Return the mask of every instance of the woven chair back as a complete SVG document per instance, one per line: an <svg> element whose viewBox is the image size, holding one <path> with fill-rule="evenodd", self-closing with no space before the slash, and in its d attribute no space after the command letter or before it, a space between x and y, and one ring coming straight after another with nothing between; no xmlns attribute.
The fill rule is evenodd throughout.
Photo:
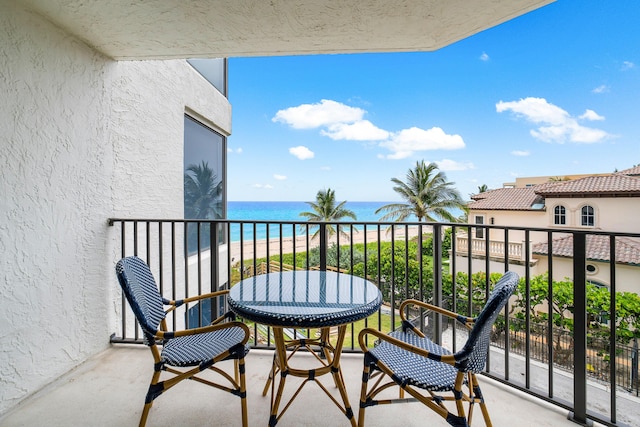
<svg viewBox="0 0 640 427"><path fill-rule="evenodd" d="M464 371L477 373L483 370L485 365L494 323L499 315L518 286L519 276L513 272L506 272L498 282L491 293L486 304L476 319L474 326L470 332L469 338L461 352L470 354L464 365Z"/></svg>
<svg viewBox="0 0 640 427"><path fill-rule="evenodd" d="M122 258L116 265L116 273L121 287L137 319L143 330L145 344L150 345L154 344L153 337L165 315L163 308L163 300L158 290L154 277L147 264L141 259L135 256Z"/></svg>

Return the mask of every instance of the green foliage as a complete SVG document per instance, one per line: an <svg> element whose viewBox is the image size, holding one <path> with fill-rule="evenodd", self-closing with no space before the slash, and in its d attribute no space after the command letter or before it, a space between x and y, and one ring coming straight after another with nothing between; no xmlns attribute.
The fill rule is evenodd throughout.
<svg viewBox="0 0 640 427"><path fill-rule="evenodd" d="M610 290L606 288L587 283L586 288L587 307L586 308L590 335L605 337L609 336L609 326L605 323L608 321L616 327L618 341L627 343L633 338L640 337L640 296L630 292L616 292L616 319L610 319ZM523 319L528 308L532 324L544 324L548 321L549 293L549 282L548 273L531 277L529 295L526 294L526 282L521 278L516 294L517 299L513 305L516 310L515 317ZM569 278L562 281L552 281L551 311L552 322L556 327L569 331L573 331L573 314L574 310L573 291L574 284Z"/></svg>
<svg viewBox="0 0 640 427"><path fill-rule="evenodd" d="M444 235L442 241L442 253L443 257L447 257L452 245L452 227L447 227L444 231ZM433 238L431 233L424 235L422 246L422 252L423 256L434 257L433 246Z"/></svg>
<svg viewBox="0 0 640 427"><path fill-rule="evenodd" d="M352 251L349 250L349 246L338 247L336 244L332 244L327 250L326 262L328 266L337 267L346 270L350 270L351 265L356 264L364 264L364 254L362 250L359 250L354 247L352 259ZM320 265L320 248L312 248L309 253L309 265L313 266L316 265Z"/></svg>

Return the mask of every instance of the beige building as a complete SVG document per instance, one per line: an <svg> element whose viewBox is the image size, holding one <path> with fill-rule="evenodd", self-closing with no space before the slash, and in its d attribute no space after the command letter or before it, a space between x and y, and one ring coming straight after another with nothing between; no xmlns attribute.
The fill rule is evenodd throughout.
<svg viewBox="0 0 640 427"><path fill-rule="evenodd" d="M640 165L617 173L586 175L580 178L559 181L551 180L547 177L527 178L516 185L477 194L469 204L468 223L489 226L471 229L471 243L466 230L457 233L456 248L456 271L468 271L468 247L471 245L472 271L484 271L486 266L486 254L489 253L490 272L503 272L508 258L509 269L524 276L528 265L531 277L549 271L551 255L552 273L554 281L573 277L573 237L569 232L575 230L597 233L586 235L587 279L594 284L610 287L611 283L610 237L598 232L621 233L640 233L640 222L636 219L640 206ZM640 240L631 237L615 236L615 265L616 291L640 291Z"/></svg>

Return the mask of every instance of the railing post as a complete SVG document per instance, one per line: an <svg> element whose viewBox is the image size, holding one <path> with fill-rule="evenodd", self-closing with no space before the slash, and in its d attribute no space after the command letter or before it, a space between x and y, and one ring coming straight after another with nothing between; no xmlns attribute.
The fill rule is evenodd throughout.
<svg viewBox="0 0 640 427"><path fill-rule="evenodd" d="M574 314L574 412L569 416L573 421L580 424L587 425L587 383L586 379L587 355L587 331L586 300L586 233L582 232L573 232L573 248Z"/></svg>
<svg viewBox="0 0 640 427"><path fill-rule="evenodd" d="M327 227L326 223L322 222L319 226L320 248L320 271L326 271L327 259Z"/></svg>
<svg viewBox="0 0 640 427"><path fill-rule="evenodd" d="M442 226L439 224L433 224L433 273L434 277L433 292L433 304L438 307L442 307ZM435 314L435 321L434 336L436 344L441 344L442 330L442 315L438 314Z"/></svg>
<svg viewBox="0 0 640 427"><path fill-rule="evenodd" d="M210 289L213 291L221 290L220 279L220 264L219 227L218 222L209 222L210 240L210 278L211 282ZM224 312L224 305L225 301L221 297L211 301L211 320L217 318L220 314ZM230 286L230 277L227 281L227 286Z"/></svg>

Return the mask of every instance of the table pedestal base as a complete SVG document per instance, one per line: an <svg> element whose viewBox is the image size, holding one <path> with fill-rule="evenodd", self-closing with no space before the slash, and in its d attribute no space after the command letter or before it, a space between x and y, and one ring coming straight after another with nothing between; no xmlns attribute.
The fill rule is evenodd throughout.
<svg viewBox="0 0 640 427"><path fill-rule="evenodd" d="M263 397L271 387L271 412L268 426L275 426L305 385L312 380L317 384L350 421L352 426L356 427L356 421L348 399L344 381L340 366L340 358L346 331L347 325L340 325L338 331L335 347L330 342L330 328L322 328L320 338L308 338L288 340L284 338L283 327L273 327L275 346L274 359L269 377L263 391ZM306 350L315 356L318 367L313 369L303 369L293 368L290 364L290 359L300 350ZM283 409L278 413L282 401L286 380L289 375L305 379L284 405ZM338 401L317 378L328 373L332 375L334 385L339 391L342 402ZM316 354L319 349L322 353L324 359Z"/></svg>

